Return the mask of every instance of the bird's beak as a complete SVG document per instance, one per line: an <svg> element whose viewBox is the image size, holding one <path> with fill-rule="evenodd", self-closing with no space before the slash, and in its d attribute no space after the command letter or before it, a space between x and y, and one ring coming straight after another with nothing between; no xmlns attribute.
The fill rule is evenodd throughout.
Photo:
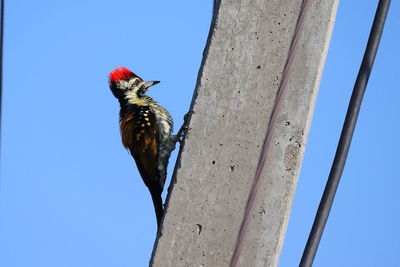
<svg viewBox="0 0 400 267"><path fill-rule="evenodd" d="M146 81L144 85L146 90L150 87L159 83L161 82L159 81Z"/></svg>

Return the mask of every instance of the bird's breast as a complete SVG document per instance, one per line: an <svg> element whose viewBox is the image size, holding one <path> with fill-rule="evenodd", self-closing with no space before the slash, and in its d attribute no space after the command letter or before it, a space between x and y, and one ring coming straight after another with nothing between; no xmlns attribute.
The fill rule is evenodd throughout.
<svg viewBox="0 0 400 267"><path fill-rule="evenodd" d="M155 115L159 132L159 135L160 143L168 142L167 141L173 129L173 126L172 119L167 110L166 110L162 107L158 105L154 105L151 109Z"/></svg>

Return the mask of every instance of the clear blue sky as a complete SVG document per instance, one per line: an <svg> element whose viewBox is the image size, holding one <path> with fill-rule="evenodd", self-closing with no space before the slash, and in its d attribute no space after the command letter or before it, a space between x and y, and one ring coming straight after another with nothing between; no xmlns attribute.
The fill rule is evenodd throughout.
<svg viewBox="0 0 400 267"><path fill-rule="evenodd" d="M115 67L122 65L132 69L147 80L162 80L150 94L169 110L179 126L190 103L208 32L213 1L92 1L29 1L13 0L6 3L3 116L1 157L0 248L0 267L102 267L147 266L152 249L156 228L152 203L129 154L121 146L118 125L118 104L108 89L107 74ZM393 1L378 55L370 80L346 167L333 209L314 266L399 266L400 237L399 160L400 142L399 70L400 2ZM303 250L333 157L349 98L365 46L377 1L354 0L341 2L318 98L306 153L280 262L281 267L297 266ZM175 155L171 160L171 168L175 160Z"/></svg>

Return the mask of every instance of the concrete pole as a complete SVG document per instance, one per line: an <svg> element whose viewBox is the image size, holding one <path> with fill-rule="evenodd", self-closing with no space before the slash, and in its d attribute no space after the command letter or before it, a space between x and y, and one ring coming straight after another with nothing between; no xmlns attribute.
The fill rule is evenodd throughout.
<svg viewBox="0 0 400 267"><path fill-rule="evenodd" d="M302 1L284 0L223 0L216 3L214 18L200 71L192 105L194 112L184 146L179 155L160 236L155 246L152 261L152 266L229 266L257 164L267 125L280 81ZM239 263L240 266L277 266L300 169L315 101L332 30L337 7L337 0L312 0L305 18L304 27L290 73L283 105L277 118L277 127L274 132L268 161L263 175L244 246Z"/></svg>

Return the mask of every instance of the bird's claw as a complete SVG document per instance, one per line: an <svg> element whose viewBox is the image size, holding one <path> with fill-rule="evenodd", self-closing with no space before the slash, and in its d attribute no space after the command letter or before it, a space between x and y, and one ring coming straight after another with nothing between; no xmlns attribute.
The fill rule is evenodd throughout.
<svg viewBox="0 0 400 267"><path fill-rule="evenodd" d="M191 110L185 114L184 117L184 124L186 124L189 119L193 113L194 114L196 113L192 110Z"/></svg>
<svg viewBox="0 0 400 267"><path fill-rule="evenodd" d="M177 135L176 134L177 138L177 143L178 141L181 145L183 141L183 137L186 132L191 129L192 128L190 128L184 124L180 129Z"/></svg>
<svg viewBox="0 0 400 267"><path fill-rule="evenodd" d="M178 132L176 136L177 136L177 143L178 141L181 145L183 141L183 137L186 132L192 128L189 128L187 125L187 124L191 115L195 113L195 112L191 110L192 111L187 112L184 116L184 120L183 124Z"/></svg>

